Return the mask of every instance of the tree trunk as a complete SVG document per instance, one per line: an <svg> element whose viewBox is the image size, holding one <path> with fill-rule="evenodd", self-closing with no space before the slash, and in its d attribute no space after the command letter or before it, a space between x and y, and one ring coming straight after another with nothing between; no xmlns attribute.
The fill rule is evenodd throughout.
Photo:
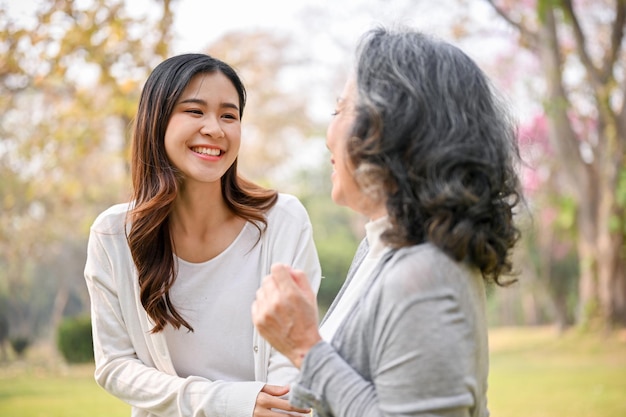
<svg viewBox="0 0 626 417"><path fill-rule="evenodd" d="M613 321L614 323L622 326L626 326L626 247L625 249L626 243L624 240L624 235L622 235L614 242L616 251L614 252L618 254L618 261L615 270L615 277L619 277L615 281L614 286L613 299L614 313ZM622 219L626 219L626 213L622 209Z"/></svg>
<svg viewBox="0 0 626 417"><path fill-rule="evenodd" d="M518 30L529 49L538 55L546 84L544 107L548 121L548 135L555 152L563 167L560 173L567 189L562 192L573 196L577 205L577 245L580 267L578 322L584 325L597 320L602 327L610 328L617 324L626 324L626 293L625 208L617 201L618 179L626 161L626 114L623 75L623 34L626 23L626 3L622 0L616 0L614 19L611 25L610 40L602 46L606 48L599 64L588 52L588 45L596 42L580 23L571 0L537 2L537 30L511 15L503 8L497 6L493 0L487 0L498 14ZM595 107L598 126L596 141L588 141L574 132L568 112L573 110L574 116L584 120L588 113L575 111L563 83L563 56L566 52L580 63L586 78L585 88L593 94L590 98ZM558 25L572 32L575 48L559 41L558 34L567 32L557 30ZM591 158L583 158L579 148L584 141L590 148Z"/></svg>
<svg viewBox="0 0 626 417"><path fill-rule="evenodd" d="M623 144L626 133L622 126L619 113L611 103L611 96L615 96L618 89L612 86L615 82L612 74L603 79L603 83L592 83L598 111L598 136L603 146L598 147L594 161L597 167L598 176L597 187L598 193L597 230L598 293L603 324L608 331L615 325L626 321L621 313L624 295L623 290L625 278L623 265L626 260L623 253L624 231L622 224L625 220L622 216L625 209L619 207L616 194L619 183L619 177L625 161ZM594 68L587 68L588 73Z"/></svg>
<svg viewBox="0 0 626 417"><path fill-rule="evenodd" d="M54 341L56 331L61 323L63 319L63 314L67 305L70 295L68 287L65 283L60 283L57 290L52 311L50 318L50 322L48 328L50 332L46 335L49 342Z"/></svg>
<svg viewBox="0 0 626 417"><path fill-rule="evenodd" d="M624 233L621 229L612 226L615 220L619 220L618 213L623 212L617 205L614 192L616 188L617 172L612 178L607 178L603 181L606 185L602 189L602 196L598 216L599 229L597 247L598 245L598 296L601 314L605 329L610 330L613 326L626 324L626 285L624 247ZM626 220L622 219L618 224ZM609 172L607 175L613 174Z"/></svg>
<svg viewBox="0 0 626 417"><path fill-rule="evenodd" d="M539 30L539 37L544 40L538 44L538 53L543 66L546 81L547 99L544 105L547 117L550 140L563 166L563 181L577 202L577 226L579 233L577 244L580 265L578 322L583 323L596 313L598 304L597 273L597 228L596 219L597 185L593 179L593 167L586 166L580 155L578 139L571 125L567 112L570 106L562 81L562 65L554 12L552 8L545 10L543 22Z"/></svg>
<svg viewBox="0 0 626 417"><path fill-rule="evenodd" d="M577 245L579 260L579 295L577 317L578 324L587 325L593 318L597 316L599 306L597 278L597 272L598 266L595 247L596 242L595 235L595 217L593 214L593 203L588 197L579 202L578 206L577 221L577 227L579 234L577 241Z"/></svg>

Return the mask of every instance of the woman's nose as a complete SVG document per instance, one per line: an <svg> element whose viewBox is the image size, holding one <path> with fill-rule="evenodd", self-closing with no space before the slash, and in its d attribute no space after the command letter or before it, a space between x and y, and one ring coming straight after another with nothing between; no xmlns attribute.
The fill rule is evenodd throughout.
<svg viewBox="0 0 626 417"><path fill-rule="evenodd" d="M204 117L203 124L200 132L204 135L210 136L214 138L220 138L224 136L224 133L218 120L214 117Z"/></svg>

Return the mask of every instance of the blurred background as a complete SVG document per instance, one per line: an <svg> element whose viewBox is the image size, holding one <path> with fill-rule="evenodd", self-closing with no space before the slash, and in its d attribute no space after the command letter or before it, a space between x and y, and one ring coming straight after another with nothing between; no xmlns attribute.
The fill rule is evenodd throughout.
<svg viewBox="0 0 626 417"><path fill-rule="evenodd" d="M89 226L101 210L129 198L129 139L140 91L151 69L165 58L182 52L207 52L235 66L250 93L244 117L240 166L244 175L264 185L297 195L309 210L324 277L318 299L323 313L342 284L356 246L362 237L364 220L330 201L330 162L325 146L325 130L350 67L357 40L364 31L376 25L406 25L416 27L454 43L476 60L504 95L519 124L519 142L524 162L520 168L528 204L517 215L524 234L515 255L518 282L507 288L488 288L492 359L490 399L493 416L581 416L614 417L626 415L626 152L625 63L626 0L304 0L298 1L256 0L0 0L0 416L128 416L130 408L96 386L91 376L89 301L83 275Z"/></svg>

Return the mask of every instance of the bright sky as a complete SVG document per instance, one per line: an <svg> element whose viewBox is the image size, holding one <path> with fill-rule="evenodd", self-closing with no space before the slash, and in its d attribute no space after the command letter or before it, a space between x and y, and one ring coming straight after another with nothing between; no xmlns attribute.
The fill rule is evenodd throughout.
<svg viewBox="0 0 626 417"><path fill-rule="evenodd" d="M312 38L325 34L345 37L349 43L373 23L407 20L398 7L410 3L405 0L339 0L241 0L219 1L195 0L178 0L174 5L176 16L175 31L180 37L177 47L181 50L200 47L227 31L263 28L299 34L303 30L310 29L314 23L312 18L317 14L328 14L331 23L317 32L309 32L307 37ZM357 8L364 11L363 16L356 16L354 12ZM130 3L138 4L148 0L134 0Z"/></svg>
<svg viewBox="0 0 626 417"><path fill-rule="evenodd" d="M335 68L350 64L354 48L361 34L376 25L402 24L418 28L445 38L449 36L455 12L460 13L457 0L324 0L237 0L221 1L199 0L176 0L173 4L175 15L174 30L175 38L173 53L194 52L202 50L227 32L265 29L288 34L313 66L317 63L331 63ZM155 0L126 0L131 11L143 14ZM484 19L486 9L484 1L472 2L471 12L476 20ZM471 55L477 55L490 49L482 45L465 45L464 49ZM151 8L158 12L158 8Z"/></svg>
<svg viewBox="0 0 626 417"><path fill-rule="evenodd" d="M178 41L176 45L177 52L183 52L200 49L226 32L241 30L251 30L259 28L290 32L296 30L303 18L302 13L306 8L328 3L326 0L300 0L296 1L274 0L241 0L219 1L193 0L178 0L174 8L176 14L175 31L178 35Z"/></svg>

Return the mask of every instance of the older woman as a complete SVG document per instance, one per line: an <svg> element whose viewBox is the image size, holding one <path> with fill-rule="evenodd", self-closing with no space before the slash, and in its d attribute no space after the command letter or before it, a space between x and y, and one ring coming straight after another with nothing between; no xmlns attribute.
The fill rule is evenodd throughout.
<svg viewBox="0 0 626 417"><path fill-rule="evenodd" d="M454 46L415 31L375 29L366 34L359 48L355 74L348 79L327 132L327 142L334 168L332 200L368 217L365 237L342 289L318 331L316 302L305 273L285 264L275 264L259 290L252 308L253 320L261 335L300 368L300 377L292 386L291 403L301 408L312 407L318 416L487 416L488 345L485 306L485 285L491 282L502 285L502 276L511 272L510 252L520 234L513 221L514 209L521 197L514 166L518 156L514 128L485 75L470 58Z"/></svg>

